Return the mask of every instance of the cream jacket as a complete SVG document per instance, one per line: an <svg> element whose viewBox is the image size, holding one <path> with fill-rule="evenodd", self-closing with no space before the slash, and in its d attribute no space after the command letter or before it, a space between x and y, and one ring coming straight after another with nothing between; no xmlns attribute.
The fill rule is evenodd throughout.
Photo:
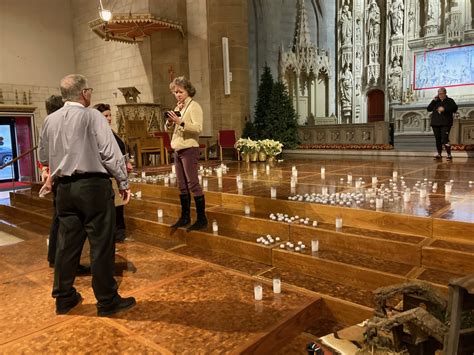
<svg viewBox="0 0 474 355"><path fill-rule="evenodd" d="M184 127L175 124L167 125L165 126L170 130L174 125L174 130L171 142L171 147L177 151L188 148L195 147L199 147L199 136L202 132L203 118L203 112L201 106L196 101L189 97L185 101L184 108L180 111L182 116L181 117L184 123ZM178 111L178 108L174 109Z"/></svg>

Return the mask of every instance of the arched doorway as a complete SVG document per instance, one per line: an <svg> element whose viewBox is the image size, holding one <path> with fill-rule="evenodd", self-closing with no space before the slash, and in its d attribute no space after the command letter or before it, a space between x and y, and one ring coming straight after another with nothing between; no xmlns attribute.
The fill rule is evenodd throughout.
<svg viewBox="0 0 474 355"><path fill-rule="evenodd" d="M368 112L367 121L369 122L384 121L384 92L380 90L376 89L371 91L367 95L367 114Z"/></svg>

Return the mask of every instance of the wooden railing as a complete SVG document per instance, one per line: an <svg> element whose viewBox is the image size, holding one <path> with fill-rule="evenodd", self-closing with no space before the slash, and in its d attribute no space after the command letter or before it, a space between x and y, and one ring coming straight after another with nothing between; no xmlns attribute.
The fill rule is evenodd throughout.
<svg viewBox="0 0 474 355"><path fill-rule="evenodd" d="M0 166L0 170L4 169L4 168L9 166L13 164L21 159L25 156L32 153L34 151L39 147L37 146L35 146L13 159L9 162Z"/></svg>

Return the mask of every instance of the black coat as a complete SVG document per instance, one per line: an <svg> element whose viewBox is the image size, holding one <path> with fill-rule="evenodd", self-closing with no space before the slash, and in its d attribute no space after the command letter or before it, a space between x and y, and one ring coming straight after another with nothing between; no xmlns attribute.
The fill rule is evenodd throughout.
<svg viewBox="0 0 474 355"><path fill-rule="evenodd" d="M446 97L442 102L440 99L430 101L432 102L427 107L428 112L432 112L431 117L431 126L449 126L449 127L453 125L453 114L457 111L458 107L454 100L450 97ZM438 113L437 108L441 106L444 107L444 111L442 113Z"/></svg>

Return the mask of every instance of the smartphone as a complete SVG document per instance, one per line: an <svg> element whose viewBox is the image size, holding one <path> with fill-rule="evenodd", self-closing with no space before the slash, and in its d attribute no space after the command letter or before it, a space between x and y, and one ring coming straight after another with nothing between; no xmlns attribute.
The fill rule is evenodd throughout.
<svg viewBox="0 0 474 355"><path fill-rule="evenodd" d="M173 112L177 115L175 116L181 117L181 115L180 111L175 111ZM164 112L164 118L168 118L169 116L168 111Z"/></svg>

